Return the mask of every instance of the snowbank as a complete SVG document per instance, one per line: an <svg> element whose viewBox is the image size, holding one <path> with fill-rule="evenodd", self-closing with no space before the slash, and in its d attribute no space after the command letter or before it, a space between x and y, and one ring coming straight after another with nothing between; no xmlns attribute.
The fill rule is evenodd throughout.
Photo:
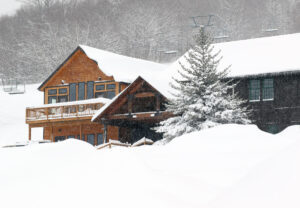
<svg viewBox="0 0 300 208"><path fill-rule="evenodd" d="M2 91L2 86L0 86L0 142L0 146L7 144L12 144L16 142L22 142L28 140L28 127L25 122L26 111L26 107L43 104L43 93L37 90L38 84L32 85L26 85L26 94L19 94L11 95ZM42 129L33 129L33 139L42 139Z"/></svg>
<svg viewBox="0 0 300 208"><path fill-rule="evenodd" d="M115 148L104 151L98 151L90 145L81 141L72 139L56 143L33 145L25 147L0 149L0 185L1 207L46 207L109 207L165 207L190 207L223 207L239 208L244 207L300 207L299 194L299 182L300 143L299 136L300 126L291 127L276 136L261 131L255 126L224 125L203 131L189 134L175 139L166 146L144 146L136 148Z"/></svg>

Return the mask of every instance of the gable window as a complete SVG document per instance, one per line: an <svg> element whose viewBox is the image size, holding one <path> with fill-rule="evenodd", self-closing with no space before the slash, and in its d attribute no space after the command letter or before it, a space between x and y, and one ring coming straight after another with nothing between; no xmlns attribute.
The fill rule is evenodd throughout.
<svg viewBox="0 0 300 208"><path fill-rule="evenodd" d="M105 90L105 85L103 84L101 85L96 85L96 89L97 91L100 90Z"/></svg>
<svg viewBox="0 0 300 208"><path fill-rule="evenodd" d="M72 83L70 84L69 93L70 101L76 101L76 83Z"/></svg>
<svg viewBox="0 0 300 208"><path fill-rule="evenodd" d="M57 103L57 97L55 96L49 96L48 99L48 104L53 104Z"/></svg>
<svg viewBox="0 0 300 208"><path fill-rule="evenodd" d="M67 88L60 88L59 90L59 94L67 94Z"/></svg>
<svg viewBox="0 0 300 208"><path fill-rule="evenodd" d="M89 81L88 83L87 81L87 99L90 99L94 97L94 82L93 81Z"/></svg>
<svg viewBox="0 0 300 208"><path fill-rule="evenodd" d="M115 89L116 85L114 84L107 84L107 86L106 86L108 90Z"/></svg>
<svg viewBox="0 0 300 208"><path fill-rule="evenodd" d="M273 100L274 98L274 88L273 79L264 79L263 82L263 92L262 90L263 95L262 96L263 100Z"/></svg>
<svg viewBox="0 0 300 208"><path fill-rule="evenodd" d="M52 89L48 90L48 95L56 95L57 93L57 89Z"/></svg>
<svg viewBox="0 0 300 208"><path fill-rule="evenodd" d="M83 82L79 83L78 90L78 100L84 100L85 98L85 84L86 83Z"/></svg>
<svg viewBox="0 0 300 208"><path fill-rule="evenodd" d="M260 101L260 80L250 80L249 85L249 101L251 102Z"/></svg>

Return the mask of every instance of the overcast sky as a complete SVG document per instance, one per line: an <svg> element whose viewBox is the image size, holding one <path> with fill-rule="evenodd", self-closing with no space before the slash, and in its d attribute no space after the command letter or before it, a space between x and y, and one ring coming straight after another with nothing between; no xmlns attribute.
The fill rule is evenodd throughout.
<svg viewBox="0 0 300 208"><path fill-rule="evenodd" d="M14 14L15 11L20 7L21 3L16 0L0 0L0 16L8 14L9 15Z"/></svg>

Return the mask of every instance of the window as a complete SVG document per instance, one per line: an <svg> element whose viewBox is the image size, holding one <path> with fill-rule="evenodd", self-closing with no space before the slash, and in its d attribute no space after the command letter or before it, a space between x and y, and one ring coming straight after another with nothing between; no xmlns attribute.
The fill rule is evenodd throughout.
<svg viewBox="0 0 300 208"><path fill-rule="evenodd" d="M60 88L59 90L59 94L66 94L67 92L67 88Z"/></svg>
<svg viewBox="0 0 300 208"><path fill-rule="evenodd" d="M70 101L76 101L76 84L75 83L71 83L70 85L69 94Z"/></svg>
<svg viewBox="0 0 300 208"><path fill-rule="evenodd" d="M65 140L65 136L56 136L54 140L55 140L55 142L61 141Z"/></svg>
<svg viewBox="0 0 300 208"><path fill-rule="evenodd" d="M52 90L48 90L48 95L56 95L57 93L57 89L50 89Z"/></svg>
<svg viewBox="0 0 300 208"><path fill-rule="evenodd" d="M87 137L87 142L93 145L95 145L94 142L95 142L94 139L94 134L88 134Z"/></svg>
<svg viewBox="0 0 300 208"><path fill-rule="evenodd" d="M49 96L48 99L48 104L52 104L57 103L57 97L55 96Z"/></svg>
<svg viewBox="0 0 300 208"><path fill-rule="evenodd" d="M106 86L108 90L111 89L115 89L116 85L114 84L107 84L107 86Z"/></svg>
<svg viewBox="0 0 300 208"><path fill-rule="evenodd" d="M249 87L249 101L259 101L260 99L260 80L250 80Z"/></svg>
<svg viewBox="0 0 300 208"><path fill-rule="evenodd" d="M111 98L115 97L115 91L108 91L106 95L106 98L113 99Z"/></svg>
<svg viewBox="0 0 300 208"><path fill-rule="evenodd" d="M95 95L96 98L105 97L105 94L107 93L103 92L96 92Z"/></svg>
<svg viewBox="0 0 300 208"><path fill-rule="evenodd" d="M59 103L63 102L67 102L68 101L68 97L66 96L58 96L58 101Z"/></svg>
<svg viewBox="0 0 300 208"><path fill-rule="evenodd" d="M100 90L105 90L105 85L104 84L102 85L96 85L96 89L97 91Z"/></svg>
<svg viewBox="0 0 300 208"><path fill-rule="evenodd" d="M78 100L84 100L85 98L85 83L81 82L83 83L79 83L78 90Z"/></svg>
<svg viewBox="0 0 300 208"><path fill-rule="evenodd" d="M97 134L97 145L103 144L104 140L103 142L103 134L99 134L101 133Z"/></svg>
<svg viewBox="0 0 300 208"><path fill-rule="evenodd" d="M264 79L263 82L263 100L273 100L274 98L274 94L273 79Z"/></svg>
<svg viewBox="0 0 300 208"><path fill-rule="evenodd" d="M67 136L67 139L74 139L76 137L74 135L71 135Z"/></svg>
<svg viewBox="0 0 300 208"><path fill-rule="evenodd" d="M87 99L90 99L94 97L94 82L90 81L91 82L87 82Z"/></svg>
<svg viewBox="0 0 300 208"><path fill-rule="evenodd" d="M85 135L83 134L82 133L81 140L85 141Z"/></svg>

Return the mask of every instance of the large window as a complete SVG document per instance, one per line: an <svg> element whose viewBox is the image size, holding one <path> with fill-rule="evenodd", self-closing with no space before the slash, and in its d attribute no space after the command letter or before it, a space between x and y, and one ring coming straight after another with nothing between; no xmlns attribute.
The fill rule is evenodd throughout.
<svg viewBox="0 0 300 208"><path fill-rule="evenodd" d="M70 101L76 101L76 83L71 83L70 86L69 93Z"/></svg>
<svg viewBox="0 0 300 208"><path fill-rule="evenodd" d="M250 80L249 85L249 101L259 101L260 99L260 80Z"/></svg>
<svg viewBox="0 0 300 208"><path fill-rule="evenodd" d="M53 104L57 103L57 97L55 96L49 96L48 99L48 104Z"/></svg>
<svg viewBox="0 0 300 208"><path fill-rule="evenodd" d="M78 100L84 100L85 98L85 83L83 82L81 83L79 83L78 90Z"/></svg>
<svg viewBox="0 0 300 208"><path fill-rule="evenodd" d="M93 145L95 145L94 134L88 134L87 137L87 142Z"/></svg>
<svg viewBox="0 0 300 208"><path fill-rule="evenodd" d="M274 98L274 92L273 79L264 79L263 82L263 97L262 95L263 100L273 100Z"/></svg>
<svg viewBox="0 0 300 208"><path fill-rule="evenodd" d="M87 83L87 99L95 98L94 97L94 83L95 82L91 81Z"/></svg>

